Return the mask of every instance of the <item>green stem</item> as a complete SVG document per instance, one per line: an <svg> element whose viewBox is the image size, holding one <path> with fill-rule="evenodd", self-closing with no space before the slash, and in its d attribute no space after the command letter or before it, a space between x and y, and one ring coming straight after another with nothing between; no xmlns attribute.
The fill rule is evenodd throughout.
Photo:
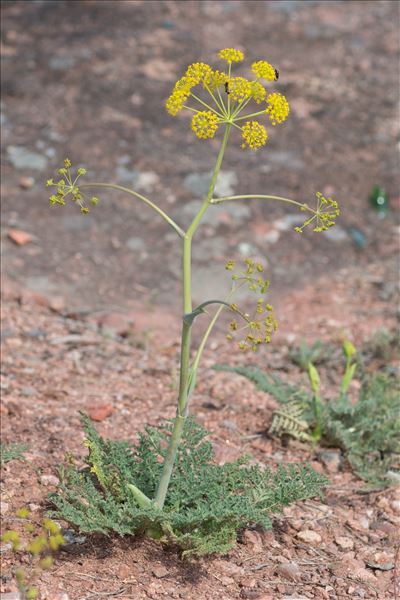
<svg viewBox="0 0 400 600"><path fill-rule="evenodd" d="M220 104L217 99L214 95L210 89L206 84L205 87L205 88L208 92L214 101L218 108L225 117L227 116L224 109L223 108Z"/></svg>
<svg viewBox="0 0 400 600"><path fill-rule="evenodd" d="M208 104L202 100L192 92L191 91L190 95L201 104L207 108L212 112L213 112L218 115L221 119L225 119L224 118L223 114L222 114L216 110Z"/></svg>
<svg viewBox="0 0 400 600"><path fill-rule="evenodd" d="M265 115L266 113L266 111L264 109L263 111L259 111L254 113L244 115L241 117L236 117L236 114L235 116L235 120L238 121L254 117L255 116ZM244 106L243 107L244 109Z"/></svg>
<svg viewBox="0 0 400 600"><path fill-rule="evenodd" d="M210 200L210 204L216 205L224 202L233 200L250 199L268 199L280 201L292 204L302 209L306 209L310 212L314 213L316 212L307 205L308 204L298 202L294 200L283 197L271 195L254 194L252 195L242 195L230 196L218 198L214 198Z"/></svg>
<svg viewBox="0 0 400 600"><path fill-rule="evenodd" d="M149 206L159 214L166 221L173 227L180 237L184 238L185 233L172 218L169 217L166 213L150 200L144 196L130 189L116 184L106 183L92 182L94 183L88 183L80 184L78 188L83 188L94 187L114 189L115 190L124 192L128 194L137 198Z"/></svg>
<svg viewBox="0 0 400 600"><path fill-rule="evenodd" d="M189 398L189 373L190 357L191 325L183 320L181 344L180 379L177 411L167 453L165 457L162 471L155 495L155 503L159 508L163 508L168 490L173 468L188 412ZM212 176L208 192L198 213L185 233L183 247L183 304L184 314L192 312L191 283L191 245L192 239L211 201L227 144L231 126L227 125ZM190 385L190 393L194 386Z"/></svg>

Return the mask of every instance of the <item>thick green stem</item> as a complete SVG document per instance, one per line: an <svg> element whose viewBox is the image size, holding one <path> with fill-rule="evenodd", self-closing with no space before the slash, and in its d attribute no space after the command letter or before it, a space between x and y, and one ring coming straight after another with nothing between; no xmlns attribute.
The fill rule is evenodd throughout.
<svg viewBox="0 0 400 600"><path fill-rule="evenodd" d="M171 436L160 479L155 496L155 504L162 509L164 505L178 448L181 440L185 421L187 417L190 394L194 386L189 384L190 349L191 325L183 320L182 331L179 393L177 411ZM184 314L192 313L191 280L191 247L192 239L211 201L227 144L231 127L228 123L211 179L209 190L198 213L193 220L185 234L183 246L183 304ZM193 377L190 381L193 383Z"/></svg>
<svg viewBox="0 0 400 600"><path fill-rule="evenodd" d="M80 184L78 188L83 188L94 187L114 189L115 190L124 192L137 198L149 206L159 214L166 221L173 227L180 237L184 238L185 233L178 225L174 220L169 217L166 213L150 200L144 196L130 189L116 184L94 182L92 183L88 183Z"/></svg>

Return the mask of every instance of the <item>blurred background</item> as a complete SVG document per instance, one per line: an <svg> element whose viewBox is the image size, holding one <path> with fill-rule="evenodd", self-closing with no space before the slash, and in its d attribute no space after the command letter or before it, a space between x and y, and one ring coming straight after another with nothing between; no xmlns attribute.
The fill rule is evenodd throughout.
<svg viewBox="0 0 400 600"><path fill-rule="evenodd" d="M87 180L119 183L146 194L184 226L190 222L206 189L220 143L220 136L210 142L194 138L187 115L171 118L164 109L165 99L190 62L201 61L222 68L216 52L225 47L241 48L247 55L241 71L246 76L253 61L263 59L278 67L281 76L273 89L286 95L292 109L288 121L270 130L267 146L255 153L241 150L239 137L233 133L218 182L222 194L271 193L311 203L317 190L334 197L343 209L337 226L325 234L293 233L299 215L283 205L258 201L228 204L210 210L196 237L194 293L197 301L219 294L226 259L255 256L266 262L273 298L282 298L292 291L340 280L345 287L350 279L369 277L375 290L390 304L398 285L399 182L398 177L399 4L391 1L161 1L2 1L2 103L3 213L2 226L4 277L59 306L91 310L107 307L128 309L138 302L149 305L176 305L176 294L180 288L180 250L177 236L154 212L120 193L99 191L100 203L86 218L74 206L49 207L45 179L53 176L65 157L88 169Z"/></svg>

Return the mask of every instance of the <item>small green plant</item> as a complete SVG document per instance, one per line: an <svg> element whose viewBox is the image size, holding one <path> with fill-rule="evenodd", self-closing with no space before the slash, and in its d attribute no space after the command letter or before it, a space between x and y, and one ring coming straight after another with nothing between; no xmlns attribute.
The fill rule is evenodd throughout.
<svg viewBox="0 0 400 600"><path fill-rule="evenodd" d="M251 525L260 525L267 529L271 527L271 516L293 501L316 496L327 482L326 478L301 464L282 466L275 472L249 464L249 457L243 457L236 461L219 466L214 464L212 444L205 439L206 433L203 428L190 418L186 420L174 470L171 477L168 495L162 509L148 499L153 495L162 472L162 465L168 451L168 443L174 422L169 422L159 428L147 427L135 447L125 442L105 440L98 434L87 416L81 415L86 438L85 444L89 449L86 467L79 471L73 463L60 471L60 490L50 497L56 509L54 514L72 523L83 532L90 532L146 535L179 546L185 555L201 555L216 552L226 552L235 545L238 530ZM137 493L138 487L143 491L142 498Z"/></svg>
<svg viewBox="0 0 400 600"><path fill-rule="evenodd" d="M291 361L296 364L301 368L305 370L308 369L308 365L311 363L315 365L327 361L329 354L329 347L325 344L318 340L310 346L303 340L298 347L294 347L290 349L288 354Z"/></svg>
<svg viewBox="0 0 400 600"><path fill-rule="evenodd" d="M189 408L203 351L214 326L224 310L232 314L227 339L238 343L239 349L256 351L261 345L269 343L277 324L267 297L269 283L261 263L247 257L243 267L238 267L230 259L225 266L227 271L231 271L231 289L224 299L207 299L194 308L192 302L192 241L206 212L225 202L256 199L279 201L306 213L304 223L294 229L301 234L308 226L315 232L322 232L333 226L339 213L337 202L317 192L315 206L280 196L260 194L250 194L216 197L215 188L230 135L237 132L241 133L241 146L255 151L266 144L268 137L267 128L254 117L269 119L273 126L284 123L290 111L286 98L280 93L267 91L267 86L278 79L279 71L265 60L251 64L252 80L234 75L232 69L245 57L240 50L228 48L219 52L219 58L227 64L226 70L213 69L208 64L200 62L189 65L184 76L177 81L166 103L167 112L174 117L182 110L191 114L191 130L201 140L213 138L219 129L223 129L223 137L211 178L209 189L198 212L186 230L147 197L135 191L113 183L94 182L80 183L87 170L81 167L75 171L69 158L58 171L59 180L47 180L47 186L55 189L50 198L50 205L65 205L69 200L78 205L83 214L89 213L90 206L99 204L96 196L85 197L86 189L92 188L122 192L147 205L173 229L182 243L182 303L183 307L179 383L176 417L166 439L167 450L161 454L156 447L151 450L162 459L162 465L152 466L157 476L150 486L145 484L142 475L134 468L135 478L128 470L123 474L128 483L117 490L113 488L112 479L113 468L117 470L117 463L107 464L111 471L102 475L100 464L95 461L92 467L106 497L97 497L99 507L103 506L105 512L113 506L117 512L121 509L119 493L126 499L126 488L129 488L129 504L123 504L127 526L123 529L125 533L137 531L137 511L147 510L151 523L164 522L165 507L169 506L174 469L189 413ZM243 286L256 296L251 312L240 308L233 300L234 294ZM197 318L206 315L209 320L197 349L192 348L192 328ZM237 463L231 466L235 473L238 496L248 487L243 478L253 476L254 469L241 469ZM211 518L199 512L196 527L201 529L201 518L206 528ZM247 508L242 518L235 521L237 526L251 520ZM95 489L86 475L77 474L78 480ZM290 487L290 476L281 473L282 481ZM107 445L107 460L111 461L112 449L117 447ZM208 462L204 469L212 475L215 471ZM90 447L91 454L103 446L99 443L95 449ZM179 526L175 522L171 529L179 531ZM70 470L68 480L72 486L73 480ZM177 507L181 507L181 500L176 496ZM218 514L218 507L214 501L213 509ZM265 480L272 478L265 472ZM59 510L66 516L60 503ZM206 474L200 476L207 482ZM87 442L92 443L93 434ZM73 512L69 517L73 523Z"/></svg>
<svg viewBox="0 0 400 600"><path fill-rule="evenodd" d="M259 389L272 395L281 405L274 413L269 433L281 436L289 436L315 445L320 442L326 445L338 446L343 450L354 471L363 479L372 485L385 485L389 483L388 472L400 468L400 382L382 373L378 373L364 380L360 389L358 401L354 403L349 398L348 391L357 367L355 348L351 342L345 341L343 345L345 360L345 369L341 380L338 397L334 399L328 399L321 396L319 371L310 363L307 369L310 391L306 390L301 386L288 384L275 375L268 376L255 368L239 367L234 368L224 365L216 365L214 369L235 372L246 377L255 383Z"/></svg>
<svg viewBox="0 0 400 600"><path fill-rule="evenodd" d="M15 570L15 577L22 600L32 600L38 597L39 590L34 584L35 580L41 571L50 569L53 564L53 555L65 542L58 524L45 517L39 527L32 519L28 509L22 508L17 513L18 522L22 523L24 532L22 536L17 530L9 530L5 531L1 538L4 543L11 543L12 551L19 557L22 564L28 563L30 567L20 567Z"/></svg>
<svg viewBox="0 0 400 600"><path fill-rule="evenodd" d="M24 452L29 448L29 444L7 444L0 442L0 461L2 465L7 463L15 459L21 458Z"/></svg>

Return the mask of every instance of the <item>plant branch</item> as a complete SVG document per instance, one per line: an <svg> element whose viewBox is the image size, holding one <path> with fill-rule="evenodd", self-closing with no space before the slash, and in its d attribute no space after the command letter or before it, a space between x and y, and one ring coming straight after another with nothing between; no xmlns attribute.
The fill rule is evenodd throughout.
<svg viewBox="0 0 400 600"><path fill-rule="evenodd" d="M137 198L149 206L154 210L177 232L179 236L183 238L185 235L184 231L180 228L178 224L153 202L144 196L135 191L125 187L116 184L106 183L92 182L94 183L88 183L80 184L79 188L97 187L113 189L115 190L124 192L128 194Z"/></svg>
<svg viewBox="0 0 400 600"><path fill-rule="evenodd" d="M250 199L268 199L280 201L294 205L304 210L305 209L314 214L316 212L305 203L301 203L297 201L284 197L276 196L272 195L254 194L249 195L241 195L229 196L218 198L214 198L210 200L210 204L216 205L224 202L233 200Z"/></svg>

